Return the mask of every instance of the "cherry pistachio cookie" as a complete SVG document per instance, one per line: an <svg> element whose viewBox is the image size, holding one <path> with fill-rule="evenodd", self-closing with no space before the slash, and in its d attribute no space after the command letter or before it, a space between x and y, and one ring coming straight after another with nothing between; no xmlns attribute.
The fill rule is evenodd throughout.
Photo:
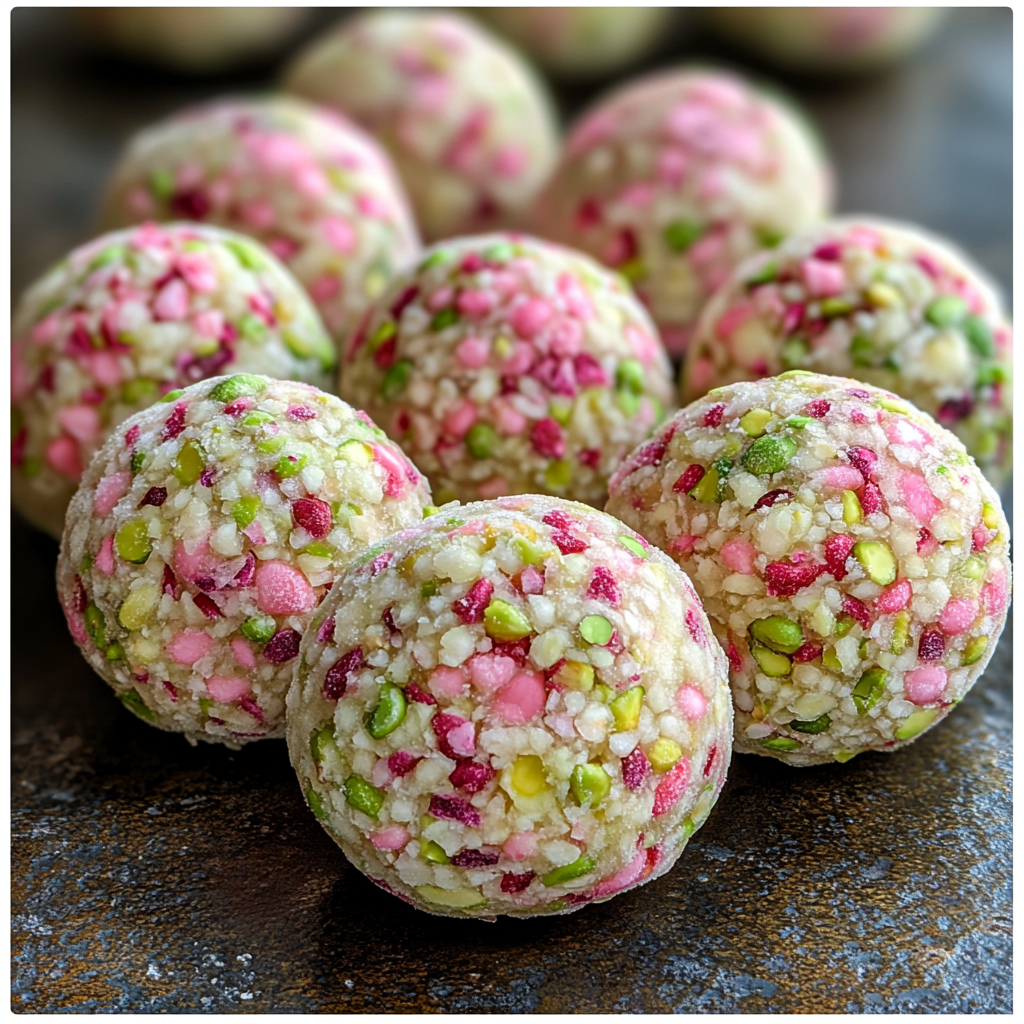
<svg viewBox="0 0 1024 1024"><path fill-rule="evenodd" d="M428 485L403 455L363 414L311 386L244 374L211 379L174 393L120 425L92 461L70 506L57 572L58 593L72 634L89 663L133 713L162 729L235 747L250 740L283 735L284 702L303 630L341 568L379 539L420 519L432 507Z"/></svg>
<svg viewBox="0 0 1024 1024"><path fill-rule="evenodd" d="M611 482L608 509L670 554L691 577L730 661L738 751L773 755L794 765L844 761L865 750L891 751L909 742L947 715L983 673L1005 623L1010 590L1009 529L997 495L955 436L892 393L847 379L790 371L778 377L728 385L689 405L625 463Z"/></svg>
<svg viewBox="0 0 1024 1024"><path fill-rule="evenodd" d="M439 513L375 546L341 576L304 636L297 679L288 697L288 747L308 803L352 863L378 885L426 912L466 917L527 916L567 912L637 886L668 871L716 802L729 762L732 732L725 658L687 578L670 560L612 517L582 505L545 497L525 496L442 508Z"/></svg>

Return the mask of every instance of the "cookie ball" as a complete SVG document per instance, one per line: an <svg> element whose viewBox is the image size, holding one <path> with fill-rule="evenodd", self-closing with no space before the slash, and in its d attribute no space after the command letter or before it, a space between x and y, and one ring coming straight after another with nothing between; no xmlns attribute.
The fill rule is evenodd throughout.
<svg viewBox="0 0 1024 1024"><path fill-rule="evenodd" d="M284 702L303 630L340 569L376 541L420 519L431 501L428 487L411 464L362 413L311 386L247 373L197 383L128 419L110 437L88 468L70 507L57 572L59 597L72 634L87 660L133 713L162 729L234 747L252 740L283 735Z"/></svg>
<svg viewBox="0 0 1024 1024"><path fill-rule="evenodd" d="M652 50L672 20L673 9L664 7L482 7L473 9L474 13L553 74L563 78L591 78L616 72L643 57Z"/></svg>
<svg viewBox="0 0 1024 1024"><path fill-rule="evenodd" d="M946 13L941 7L708 7L701 12L719 34L785 70L832 75L872 70L898 61L919 48L934 32Z"/></svg>
<svg viewBox="0 0 1024 1024"><path fill-rule="evenodd" d="M714 805L729 765L732 726L724 658L689 582L669 559L610 516L574 503L534 496L442 508L439 514L377 546L341 577L302 640L300 671L288 698L288 747L308 803L352 863L378 885L428 913L468 917L527 916L567 912L646 882L669 870Z"/></svg>
<svg viewBox="0 0 1024 1024"><path fill-rule="evenodd" d="M31 523L60 538L66 508L92 455L119 423L169 392L208 377L237 370L290 378L330 388L336 353L313 305L289 272L263 247L234 233L192 224L149 225L105 235L73 251L24 293L14 320L12 346L12 496L14 505Z"/></svg>
<svg viewBox="0 0 1024 1024"><path fill-rule="evenodd" d="M685 408L613 478L608 508L669 554L688 572L730 661L738 751L774 756L798 766L845 760L865 750L891 751L905 745L946 716L982 674L1005 623L1010 588L1009 531L998 497L955 436L892 393L847 379L790 371L779 377L727 385Z"/></svg>
<svg viewBox="0 0 1024 1024"><path fill-rule="evenodd" d="M106 7L77 9L76 13L96 37L108 47L137 62L152 63L183 74L205 75L223 72L274 53L289 39L307 18L310 9L306 7Z"/></svg>
<svg viewBox="0 0 1024 1024"><path fill-rule="evenodd" d="M432 248L418 267L399 275L354 336L343 361L341 391L347 401L370 412L430 479L440 501L487 499L514 493L549 493L599 505L605 501L607 479L622 459L661 420L663 407L674 400L668 361L650 319L623 281L583 255L527 236L499 234L458 239Z"/></svg>
<svg viewBox="0 0 1024 1024"><path fill-rule="evenodd" d="M830 168L815 136L796 111L736 76L721 72L693 69L657 74L623 86L584 115L571 132L562 157L536 206L533 227L541 235L585 251L627 277L652 313L670 354L681 355L687 346L692 326L705 300L741 259L828 213L832 193Z"/></svg>
<svg viewBox="0 0 1024 1024"><path fill-rule="evenodd" d="M836 376L852 376L904 396L956 434L997 488L1012 466L1011 326L996 289L977 266L948 243L913 227L867 217L834 221L796 233L774 250L756 255L744 262L704 308L690 348L683 382L684 402L735 380L751 380L799 367Z"/></svg>
<svg viewBox="0 0 1024 1024"><path fill-rule="evenodd" d="M129 142L108 185L101 220L111 228L150 219L202 221L237 230L261 241L291 270L313 298L329 331L338 340L353 326L368 303L379 296L397 267L414 259L420 244L408 202L386 153L370 136L332 111L284 96L261 99L227 99L189 108L139 133Z"/></svg>
<svg viewBox="0 0 1024 1024"><path fill-rule="evenodd" d="M378 10L345 20L334 33L315 43L301 55L285 79L289 91L340 110L374 133L390 152L412 200L422 231L428 240L520 224L557 159L559 140L554 112L543 85L521 57L472 21L444 13Z"/></svg>

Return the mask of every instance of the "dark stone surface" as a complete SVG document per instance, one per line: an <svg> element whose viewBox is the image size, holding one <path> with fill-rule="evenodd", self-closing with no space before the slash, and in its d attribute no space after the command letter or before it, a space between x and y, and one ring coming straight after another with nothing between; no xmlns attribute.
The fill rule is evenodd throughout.
<svg viewBox="0 0 1024 1024"><path fill-rule="evenodd" d="M896 756L863 755L847 765L795 771L768 759L738 756L719 806L671 873L641 890L566 917L536 921L452 922L421 914L375 889L352 869L306 810L280 741L231 753L155 731L123 710L75 651L52 588L56 546L15 519L12 532L12 1008L23 1011L658 1012L1011 1012L1011 626L985 676L945 723ZM1010 13L988 9L959 12L923 56L901 71L842 85L789 84L813 109L840 165L842 206L916 219L959 240L1008 286L1011 260ZM226 84L185 83L99 63L56 12L22 8L13 15L13 286L15 293L72 245L88 237L99 188L124 135L153 117ZM715 52L692 33L682 54ZM562 97L567 110L584 98L578 91Z"/></svg>

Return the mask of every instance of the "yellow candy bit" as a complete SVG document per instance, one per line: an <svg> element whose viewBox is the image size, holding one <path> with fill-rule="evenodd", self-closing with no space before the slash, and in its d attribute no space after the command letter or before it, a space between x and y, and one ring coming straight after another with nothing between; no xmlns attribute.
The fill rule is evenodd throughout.
<svg viewBox="0 0 1024 1024"><path fill-rule="evenodd" d="M624 732L637 728L645 692L643 685L637 685L616 696L609 705L615 719L615 731Z"/></svg>
<svg viewBox="0 0 1024 1024"><path fill-rule="evenodd" d="M527 797L534 797L540 795L549 789L545 774L543 762L539 756L533 755L522 755L515 761L512 768L511 783L517 794Z"/></svg>
<svg viewBox="0 0 1024 1024"><path fill-rule="evenodd" d="M538 535L536 530L529 524L523 521L513 520L512 526L515 531L531 541L535 541Z"/></svg>
<svg viewBox="0 0 1024 1024"><path fill-rule="evenodd" d="M588 692L594 687L594 668L589 664L571 660L567 660L555 675L555 681L570 689Z"/></svg>
<svg viewBox="0 0 1024 1024"><path fill-rule="evenodd" d="M139 630L146 624L158 605L161 597L159 586L154 582L145 582L132 591L125 600L118 611L118 621L123 628L130 630Z"/></svg>
<svg viewBox="0 0 1024 1024"><path fill-rule="evenodd" d="M844 522L848 525L852 525L858 522L863 518L863 514L861 505L857 495L853 490L846 490L843 494L843 516Z"/></svg>
<svg viewBox="0 0 1024 1024"><path fill-rule="evenodd" d="M655 772L663 773L668 771L675 766L682 756L682 750L679 744L672 740L661 736L653 745L647 753L648 760Z"/></svg>
<svg viewBox="0 0 1024 1024"><path fill-rule="evenodd" d="M874 305L886 307L893 307L901 304L901 297L898 291L892 286L885 282L875 282L868 288L866 293L867 297Z"/></svg>
<svg viewBox="0 0 1024 1024"><path fill-rule="evenodd" d="M740 426L748 435L755 438L764 434L766 427L772 418L772 413L766 409L757 408L749 411L740 419Z"/></svg>
<svg viewBox="0 0 1024 1024"><path fill-rule="evenodd" d="M1000 520L999 513L996 507L990 503L987 502L983 504L982 513L983 523L990 529L999 529L1000 525Z"/></svg>

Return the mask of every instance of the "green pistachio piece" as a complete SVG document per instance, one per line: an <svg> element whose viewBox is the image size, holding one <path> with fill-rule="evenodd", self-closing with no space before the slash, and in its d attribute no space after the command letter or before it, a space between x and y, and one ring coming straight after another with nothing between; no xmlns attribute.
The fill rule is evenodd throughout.
<svg viewBox="0 0 1024 1024"><path fill-rule="evenodd" d="M852 550L854 555L860 563L871 580L878 585L885 586L894 582L897 574L897 566L895 558L888 546L880 542L862 541L855 544Z"/></svg>
<svg viewBox="0 0 1024 1024"><path fill-rule="evenodd" d="M759 408L750 410L741 417L739 426L751 437L756 438L762 436L773 415L770 410Z"/></svg>
<svg viewBox="0 0 1024 1024"><path fill-rule="evenodd" d="M329 744L335 743L335 731L333 721L311 735L310 744L310 748L314 763L319 764L323 761L325 751Z"/></svg>
<svg viewBox="0 0 1024 1024"><path fill-rule="evenodd" d="M989 638L986 634L971 639L966 646L961 657L961 666L968 666L974 664L984 655L988 648L989 644Z"/></svg>
<svg viewBox="0 0 1024 1024"><path fill-rule="evenodd" d="M331 547L325 543L317 541L310 544L304 548L303 553L314 557L323 558L332 558L334 553Z"/></svg>
<svg viewBox="0 0 1024 1024"><path fill-rule="evenodd" d="M670 249L677 253L682 253L686 251L706 233L706 227L696 222L684 220L678 220L670 223L664 228L664 238Z"/></svg>
<svg viewBox="0 0 1024 1024"><path fill-rule="evenodd" d="M501 641L515 641L531 634L533 629L529 619L513 605L501 599L492 599L484 613L484 624L486 633L494 639Z"/></svg>
<svg viewBox="0 0 1024 1024"><path fill-rule="evenodd" d="M800 369L796 369L787 371L781 374L777 375L777 379L791 379L799 377L812 376L815 374L811 371Z"/></svg>
<svg viewBox="0 0 1024 1024"><path fill-rule="evenodd" d="M438 905L458 909L467 909L473 907L486 905L487 901L477 889L466 887L455 889L445 889L438 886L428 885L415 886L415 891L423 900Z"/></svg>
<svg viewBox="0 0 1024 1024"><path fill-rule="evenodd" d="M642 394L645 389L645 372L642 364L639 360L630 358L622 361L616 369L615 383L616 389L631 392L636 395Z"/></svg>
<svg viewBox="0 0 1024 1024"><path fill-rule="evenodd" d="M191 486L199 479L205 467L205 459L203 451L196 440L187 440L179 451L172 468L173 474L183 486Z"/></svg>
<svg viewBox="0 0 1024 1024"><path fill-rule="evenodd" d="M145 563L152 551L152 542L148 532L148 521L142 518L129 520L118 530L115 539L115 545L119 556L126 561L136 564Z"/></svg>
<svg viewBox="0 0 1024 1024"><path fill-rule="evenodd" d="M829 297L821 300L820 305L821 315L826 318L833 318L846 315L852 312L855 307L853 302L839 297Z"/></svg>
<svg viewBox="0 0 1024 1024"><path fill-rule="evenodd" d="M403 691L397 686L391 683L386 682L381 685L379 702L368 718L366 724L366 731L375 739L381 739L395 730L402 722L406 716L407 704Z"/></svg>
<svg viewBox="0 0 1024 1024"><path fill-rule="evenodd" d="M831 720L828 714L826 713L811 721L791 721L788 726L791 730L807 734L817 734L828 730L831 724Z"/></svg>
<svg viewBox="0 0 1024 1024"><path fill-rule="evenodd" d="M322 801L318 793L310 786L306 791L306 796L307 802L315 817L320 820L326 822L328 819L327 814Z"/></svg>
<svg viewBox="0 0 1024 1024"><path fill-rule="evenodd" d="M580 622L579 629L582 638L589 643L598 646L604 646L609 642L614 631L612 623L602 615L588 615Z"/></svg>
<svg viewBox="0 0 1024 1024"><path fill-rule="evenodd" d="M449 308L437 312L432 319L430 326L432 331L441 331L458 322L459 316L456 310Z"/></svg>
<svg viewBox="0 0 1024 1024"><path fill-rule="evenodd" d="M176 389L166 393L161 399L161 403L170 403L175 401L184 394L182 389Z"/></svg>
<svg viewBox="0 0 1024 1024"><path fill-rule="evenodd" d="M543 886L549 887L565 883L590 873L596 866L596 862L593 857L584 853L571 864L559 866L541 877Z"/></svg>
<svg viewBox="0 0 1024 1024"><path fill-rule="evenodd" d="M843 749L833 751L833 756L834 760L840 763L845 763L852 759L859 752Z"/></svg>
<svg viewBox="0 0 1024 1024"><path fill-rule="evenodd" d="M397 334L397 326L395 322L391 320L385 320L373 333L370 337L368 343L368 351L372 353L378 349L383 343L393 337Z"/></svg>
<svg viewBox="0 0 1024 1024"><path fill-rule="evenodd" d="M889 648L891 654L898 655L910 644L910 625L911 617L908 611L904 610L899 612L894 620Z"/></svg>
<svg viewBox="0 0 1024 1024"><path fill-rule="evenodd" d="M925 308L924 313L925 318L932 324L939 327L950 327L960 322L968 312L968 306L963 298L953 295L944 295L931 300Z"/></svg>
<svg viewBox="0 0 1024 1024"><path fill-rule="evenodd" d="M985 359L991 359L995 354L995 346L993 334L988 325L980 318L972 315L964 318L962 325L967 341L976 354Z"/></svg>
<svg viewBox="0 0 1024 1024"><path fill-rule="evenodd" d="M594 698L603 704L609 704L614 696L614 692L611 687L603 683L596 683L592 692Z"/></svg>
<svg viewBox="0 0 1024 1024"><path fill-rule="evenodd" d="M905 403L892 399L884 398L880 398L877 403L881 408L894 413L901 414L910 414L910 409Z"/></svg>
<svg viewBox="0 0 1024 1024"><path fill-rule="evenodd" d="M794 415L789 417L784 421L784 425L796 429L802 430L813 421L812 417L801 415Z"/></svg>
<svg viewBox="0 0 1024 1024"><path fill-rule="evenodd" d="M760 437L746 450L741 460L743 467L755 476L771 475L781 471L788 465L797 452L797 445L791 438L777 434Z"/></svg>
<svg viewBox="0 0 1024 1024"><path fill-rule="evenodd" d="M842 665L837 656L834 647L830 647L823 650L822 659L823 666L834 672L842 672Z"/></svg>
<svg viewBox="0 0 1024 1024"><path fill-rule="evenodd" d="M157 383L151 379L143 378L135 378L125 383L121 390L121 400L127 404L136 404L144 400L148 402L154 399L158 390Z"/></svg>
<svg viewBox="0 0 1024 1024"><path fill-rule="evenodd" d="M249 411L242 419L240 424L244 427L259 427L263 425L275 422L274 417L270 414L266 412L258 410Z"/></svg>
<svg viewBox="0 0 1024 1024"><path fill-rule="evenodd" d="M421 836L420 841L420 854L422 858L433 863L441 864L445 864L449 863L449 859L440 845L433 841Z"/></svg>
<svg viewBox="0 0 1024 1024"><path fill-rule="evenodd" d="M755 643L750 646L751 655L763 673L770 677L783 677L791 674L792 666L791 660L784 655L776 652L765 646Z"/></svg>
<svg viewBox="0 0 1024 1024"><path fill-rule="evenodd" d="M346 800L350 805L366 814L370 817L376 819L385 800L385 794L376 788L369 782L363 778L353 774L346 779L344 785Z"/></svg>
<svg viewBox="0 0 1024 1024"><path fill-rule="evenodd" d="M882 668L874 667L863 673L853 690L852 697L859 715L864 715L875 706L886 690L888 679L887 673Z"/></svg>
<svg viewBox="0 0 1024 1024"><path fill-rule="evenodd" d="M575 765L570 778L570 788L575 798L581 805L588 804L593 808L597 807L610 791L611 779L601 764L593 763L582 765Z"/></svg>
<svg viewBox="0 0 1024 1024"><path fill-rule="evenodd" d="M108 661L114 661L119 660L124 657L124 652L122 646L116 642L109 645L106 650L105 654Z"/></svg>
<svg viewBox="0 0 1024 1024"><path fill-rule="evenodd" d="M776 280L779 272L779 267L777 262L773 261L766 264L751 276L745 279L745 285L749 288L751 288L770 283Z"/></svg>
<svg viewBox="0 0 1024 1024"><path fill-rule="evenodd" d="M252 495L237 499L232 505L230 511L231 516L240 528L245 529L253 522L263 507L263 503L258 496Z"/></svg>
<svg viewBox="0 0 1024 1024"><path fill-rule="evenodd" d="M705 503L713 503L718 500L719 482L719 473L713 466L708 468L698 483L687 493L696 500Z"/></svg>
<svg viewBox="0 0 1024 1024"><path fill-rule="evenodd" d="M775 615L756 620L750 624L749 631L752 637L761 644L783 654L792 654L803 645L804 639L801 627L795 622L787 618Z"/></svg>
<svg viewBox="0 0 1024 1024"><path fill-rule="evenodd" d="M393 364L385 373L380 384L380 394L384 400L392 400L406 387L413 369L413 363L407 359L402 359Z"/></svg>
<svg viewBox="0 0 1024 1024"><path fill-rule="evenodd" d="M478 421L470 428L465 437L466 447L473 459L480 460L487 458L493 450L499 439L498 433L490 424Z"/></svg>
<svg viewBox="0 0 1024 1024"><path fill-rule="evenodd" d="M871 338L861 334L857 334L852 339L849 346L849 355L854 367L869 367L873 365L875 360L875 346Z"/></svg>
<svg viewBox="0 0 1024 1024"><path fill-rule="evenodd" d="M246 241L231 239L227 239L223 243L235 257L237 261L242 267L252 270L262 270L268 266L268 262L261 251L256 245Z"/></svg>
<svg viewBox="0 0 1024 1024"><path fill-rule="evenodd" d="M89 605L84 614L84 622L87 635L98 648L106 648L105 633L105 617L98 607L94 605Z"/></svg>
<svg viewBox="0 0 1024 1024"><path fill-rule="evenodd" d="M144 702L137 690L132 689L120 696L121 703L138 717L150 723L155 723L157 720L157 716Z"/></svg>
<svg viewBox="0 0 1024 1024"><path fill-rule="evenodd" d="M525 565L540 565L553 553L552 549L542 547L531 542L525 537L518 535L513 537L510 543L511 548Z"/></svg>
<svg viewBox="0 0 1024 1024"><path fill-rule="evenodd" d="M636 539L627 535L618 535L619 543L638 558L646 559L648 555L647 551L643 545Z"/></svg>
<svg viewBox="0 0 1024 1024"><path fill-rule="evenodd" d="M545 469L545 483L550 489L559 491L567 487L572 478L572 463L568 460L562 459L550 461Z"/></svg>
<svg viewBox="0 0 1024 1024"><path fill-rule="evenodd" d="M909 740L924 732L936 719L939 713L939 708L929 708L916 711L903 721L896 731L896 739L901 740Z"/></svg>
<svg viewBox="0 0 1024 1024"><path fill-rule="evenodd" d="M276 474L280 479L284 479L295 476L305 468L308 463L309 457L305 452L298 455L283 455L276 464L275 469Z"/></svg>
<svg viewBox="0 0 1024 1024"><path fill-rule="evenodd" d="M268 642L277 630L276 620L272 616L264 615L258 615L246 619L239 628L244 637L252 641L260 644Z"/></svg>
<svg viewBox="0 0 1024 1024"><path fill-rule="evenodd" d="M420 584L420 596L425 599L433 596L438 593L438 585L436 581L428 580Z"/></svg>
<svg viewBox="0 0 1024 1024"><path fill-rule="evenodd" d="M636 685L619 694L610 702L609 707L614 717L616 732L626 732L638 727L645 691L643 685Z"/></svg>
<svg viewBox="0 0 1024 1024"><path fill-rule="evenodd" d="M566 660L565 662L554 676L554 681L570 689L585 692L592 691L594 684L594 669L590 664L572 660Z"/></svg>
<svg viewBox="0 0 1024 1024"><path fill-rule="evenodd" d="M257 443L256 448L257 451L264 454L275 454L281 451L285 446L288 439L286 435L279 434L274 436L262 439Z"/></svg>
<svg viewBox="0 0 1024 1024"><path fill-rule="evenodd" d="M842 614L836 618L836 623L832 631L831 635L841 638L849 633L852 628L855 624L855 620L850 616Z"/></svg>
<svg viewBox="0 0 1024 1024"><path fill-rule="evenodd" d="M255 397L260 395L265 391L267 384L263 378L252 374L237 374L218 383L210 392L207 397L212 400L225 403L229 403L241 397Z"/></svg>
<svg viewBox="0 0 1024 1024"><path fill-rule="evenodd" d="M762 746L768 749L783 752L791 752L799 749L802 745L800 742L786 737L775 737L762 741Z"/></svg>

